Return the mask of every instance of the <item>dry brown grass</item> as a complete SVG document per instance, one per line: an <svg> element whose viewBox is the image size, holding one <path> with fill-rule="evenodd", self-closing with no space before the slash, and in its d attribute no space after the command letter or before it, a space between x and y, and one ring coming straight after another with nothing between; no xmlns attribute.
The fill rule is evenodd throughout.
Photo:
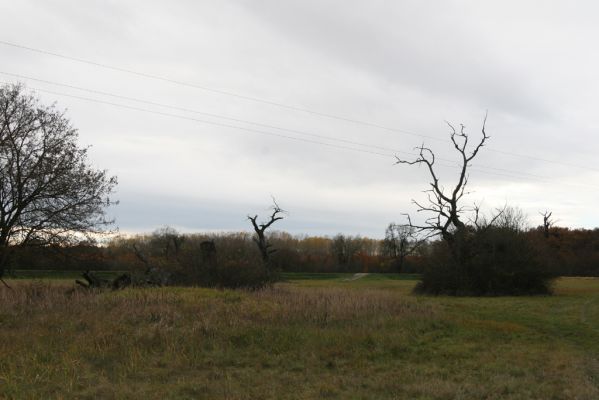
<svg viewBox="0 0 599 400"><path fill-rule="evenodd" d="M577 320L581 306L599 299L599 284L592 291L593 282L565 281L586 287L584 293L543 298L487 298L483 299L421 298L406 295L404 289L396 290L386 281L380 290L375 283L362 282L332 287L298 287L288 283L260 291L221 291L193 288L130 289L116 292L93 292L75 289L69 283L15 282L13 291L0 289L0 398L14 399L31 398L258 399L350 398L491 399L599 399L598 362L599 321Z"/></svg>
<svg viewBox="0 0 599 400"><path fill-rule="evenodd" d="M435 312L432 304L424 304L416 299L399 296L391 292L368 289L360 291L338 288L318 288L307 290L284 285L257 291L214 291L202 289L173 289L169 288L135 289L118 292L97 291L74 288L70 285L60 285L42 282L22 282L10 290L0 290L0 314L7 316L25 316L40 313L62 312L66 311L78 315L100 310L113 313L112 317L122 320L134 321L144 314L159 319L176 319L194 312L203 319L230 324L241 324L245 321L254 322L314 323L321 324L330 322L349 321L357 322L372 317L431 317ZM198 291L201 295L195 296Z"/></svg>

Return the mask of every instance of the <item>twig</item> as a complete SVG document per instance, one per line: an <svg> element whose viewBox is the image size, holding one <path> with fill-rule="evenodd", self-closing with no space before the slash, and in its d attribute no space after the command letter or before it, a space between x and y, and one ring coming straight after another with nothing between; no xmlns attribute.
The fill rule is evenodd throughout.
<svg viewBox="0 0 599 400"><path fill-rule="evenodd" d="M11 290L13 290L13 288L6 283L1 277L0 280L4 285L7 288Z"/></svg>

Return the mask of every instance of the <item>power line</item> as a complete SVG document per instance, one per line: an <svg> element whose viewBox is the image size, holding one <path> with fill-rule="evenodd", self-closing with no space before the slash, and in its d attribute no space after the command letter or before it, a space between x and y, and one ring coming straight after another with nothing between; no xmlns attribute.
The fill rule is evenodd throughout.
<svg viewBox="0 0 599 400"><path fill-rule="evenodd" d="M334 144L323 142L270 132L228 124L213 122L185 116L141 108L87 97L79 96L38 88L32 88L35 90L55 95L67 97L116 107L141 112L157 115L192 121L215 126L240 130L287 139L335 148L369 154L387 158L391 158L392 154L381 153L348 146ZM486 171L478 169L475 165L473 170L484 174L489 175L525 180L527 178L520 176ZM566 183L565 186L591 187L595 189L599 188L599 186L593 186L587 185ZM449 168L458 169L462 167L454 165L440 164L441 166ZM551 182L543 178L535 180L545 182Z"/></svg>
<svg viewBox="0 0 599 400"><path fill-rule="evenodd" d="M306 136L315 137L321 139L340 142L369 148L414 156L418 156L418 154L391 148L357 142L339 138L292 129L282 127L243 119L224 116L219 114L209 113L192 109L169 105L132 97L92 89L35 78L29 76L0 71L0 73L9 76L26 79L48 84L74 89L91 93L123 99L130 101L192 113L238 122L285 131ZM487 169L519 175L526 175L530 177L542 179L551 179L547 177L519 171L515 171L482 165L477 165L478 168ZM444 158L438 157L436 159L451 163L456 161Z"/></svg>
<svg viewBox="0 0 599 400"><path fill-rule="evenodd" d="M317 111L309 109L260 98L212 88L197 84L182 81L162 76L151 74L97 62L40 49L0 40L0 44L60 58L90 65L106 69L130 74L150 79L161 81L192 88L241 99L265 104L290 110L302 112L327 118L349 122L391 131L439 141L446 141L443 139L437 138L433 136L428 136L406 130L387 127L382 125Z"/></svg>
<svg viewBox="0 0 599 400"><path fill-rule="evenodd" d="M111 70L178 85L241 99L265 104L294 111L302 112L323 117L362 125L397 133L405 134L442 142L447 142L447 140L436 137L402 129L388 127L380 124L346 117L273 101L223 90L216 89L193 83L186 82L166 77L133 70L93 61L66 55L63 54L6 41L0 39L0 44L29 51L47 55ZM506 155L581 169L587 169L599 171L599 168L590 167L523 154L502 150L489 149L488 151Z"/></svg>
<svg viewBox="0 0 599 400"><path fill-rule="evenodd" d="M391 149L384 147L357 142L325 135L312 133L304 131L242 119L241 118L225 116L220 114L212 113L150 101L138 98L111 93L52 81L35 78L29 76L0 71L0 74L34 81L92 93L155 106L191 113L238 122L245 123L257 126L274 129L327 140L335 141L381 150L410 155L417 155L417 154L395 149Z"/></svg>
<svg viewBox="0 0 599 400"><path fill-rule="evenodd" d="M33 88L34 90L60 96L68 97L81 100L122 108L152 114L192 121L205 124L251 132L265 135L278 137L325 146L366 153L392 158L393 155L346 146L323 142L270 132L244 127L222 123L195 118L153 110L116 103L80 96L63 93L39 88Z"/></svg>

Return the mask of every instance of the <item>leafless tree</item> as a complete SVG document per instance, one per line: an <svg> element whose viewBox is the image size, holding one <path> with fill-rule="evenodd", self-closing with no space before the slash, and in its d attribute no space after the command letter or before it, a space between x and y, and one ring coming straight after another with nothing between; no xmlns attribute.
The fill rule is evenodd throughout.
<svg viewBox="0 0 599 400"><path fill-rule="evenodd" d="M114 203L109 197L117 183L116 177L109 177L106 171L93 168L87 160L88 149L77 145L78 135L63 112L56 110L55 106L43 106L35 96L26 92L23 85L0 86L0 280L5 270L13 246L32 244L38 245L59 244L92 238L97 234L104 233L112 221L106 218L105 208Z"/></svg>
<svg viewBox="0 0 599 400"><path fill-rule="evenodd" d="M352 237L339 233L332 238L331 243L331 250L340 268L350 268L355 256L361 249L361 237Z"/></svg>
<svg viewBox="0 0 599 400"><path fill-rule="evenodd" d="M505 205L501 208L496 208L494 213L489 217L485 216L481 211L480 204L474 203L470 210L472 212L472 216L468 218L471 225L476 228L476 230L481 231L486 230L492 227L499 227L508 228L516 230L521 230L524 226L526 217L521 210L516 208Z"/></svg>
<svg viewBox="0 0 599 400"><path fill-rule="evenodd" d="M276 251L269 242L265 234L266 230L277 221L284 219L283 215L287 212L279 207L275 199L273 197L273 205L271 208L272 212L268 221L261 223L257 223L258 215L247 217L251 222L255 232L254 240L258 247L263 261L268 268L270 259L270 255Z"/></svg>
<svg viewBox="0 0 599 400"><path fill-rule="evenodd" d="M415 252L424 242L415 235L415 228L411 226L402 224L390 223L386 229L385 234L385 238L383 241L383 247L386 254L395 260L395 264L396 272L402 272L406 257Z"/></svg>
<svg viewBox="0 0 599 400"><path fill-rule="evenodd" d="M528 220L527 216L523 210L518 207L510 206L505 206L501 211L498 216L495 223L499 228L505 228L520 232L526 231L529 227Z"/></svg>
<svg viewBox="0 0 599 400"><path fill-rule="evenodd" d="M552 226L554 224L554 220L552 218L552 212L550 212L546 210L545 212L541 212L539 213L543 218L543 233L545 238L549 238L551 225Z"/></svg>
<svg viewBox="0 0 599 400"><path fill-rule="evenodd" d="M161 286L173 283L173 276L172 271L177 269L180 265L181 261L181 249L187 237L180 233L175 229L169 226L165 226L156 230L150 236L142 236L133 241L130 248L137 258L145 267L143 274L138 274L135 276L141 284L153 286Z"/></svg>
<svg viewBox="0 0 599 400"><path fill-rule="evenodd" d="M422 145L415 149L419 151L417 159L410 161L397 158L396 164L425 165L431 177L430 188L424 191L427 195L427 203L411 200L418 207L417 212L427 212L431 214L422 225L413 224L411 218L407 215L408 221L407 226L413 228L417 234L429 237L439 235L452 247L457 238L466 231L466 225L463 219L463 213L473 211L472 207L463 207L459 201L467 194L466 189L468 181L468 169L472 160L476 157L489 138L485 130L487 116L485 116L482 127L482 137L475 145L469 148L469 136L465 131L465 126L461 125L459 130L449 123L447 123L451 131L450 138L454 148L459 153L460 163L457 183L448 190L440 183L435 167L435 154L431 149Z"/></svg>
<svg viewBox="0 0 599 400"><path fill-rule="evenodd" d="M160 228L153 232L150 239L152 248L159 249L164 259L168 261L173 260L177 260L179 256L181 248L185 240L185 236L172 227L166 226Z"/></svg>

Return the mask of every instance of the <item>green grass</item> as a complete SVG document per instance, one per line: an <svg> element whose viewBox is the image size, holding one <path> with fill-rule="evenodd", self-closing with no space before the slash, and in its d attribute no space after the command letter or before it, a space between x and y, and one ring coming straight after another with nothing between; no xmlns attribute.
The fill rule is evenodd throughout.
<svg viewBox="0 0 599 400"><path fill-rule="evenodd" d="M15 399L41 398L246 399L599 399L599 279L564 278L555 283L555 296L475 298L419 297L410 294L416 281L375 274L353 281L344 280L352 274L318 277L304 274L286 277L275 289L254 292L185 288L129 289L117 292L73 291L69 281L38 282L11 280L14 290L0 289L0 398Z"/></svg>
<svg viewBox="0 0 599 400"><path fill-rule="evenodd" d="M305 273L303 272L299 273L287 272L282 274L283 280L288 281L299 281L297 280L308 281L312 280L319 281L328 281L332 280L336 281L340 281L351 278L355 273ZM361 278L369 281L378 280L418 280L420 276L419 274L404 274L388 273L384 274L380 273L373 273Z"/></svg>
<svg viewBox="0 0 599 400"><path fill-rule="evenodd" d="M354 274L348 273L321 273L299 272L285 272L281 274L282 279L287 281L306 280L319 280L317 281L326 280L339 280L349 278Z"/></svg>

